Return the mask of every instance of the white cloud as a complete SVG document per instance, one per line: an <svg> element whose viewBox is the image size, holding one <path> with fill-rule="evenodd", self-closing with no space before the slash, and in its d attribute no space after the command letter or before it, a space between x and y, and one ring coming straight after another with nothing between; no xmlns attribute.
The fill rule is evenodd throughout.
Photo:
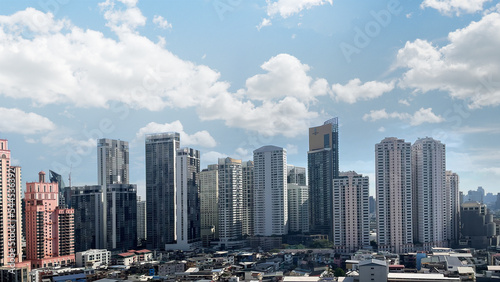
<svg viewBox="0 0 500 282"><path fill-rule="evenodd" d="M201 154L200 158L204 163L211 164L218 164L218 159L220 158L224 158L228 157L228 155L214 151L208 151L210 152L202 153Z"/></svg>
<svg viewBox="0 0 500 282"><path fill-rule="evenodd" d="M146 134L154 133L173 132L178 132L180 135L181 145L183 146L194 145L206 147L215 147L217 144L214 138L210 134L209 132L205 130L197 132L191 135L185 132L182 123L178 120L171 123L159 124L155 122L151 122L144 127L141 128L136 134L136 140L142 140Z"/></svg>
<svg viewBox="0 0 500 282"><path fill-rule="evenodd" d="M171 23L167 23L169 22L161 16L157 15L155 15L153 19L153 23L154 23L159 27L163 29L168 29L172 28L172 24Z"/></svg>
<svg viewBox="0 0 500 282"><path fill-rule="evenodd" d="M306 73L311 69L307 64L303 64L294 56L287 54L279 54L261 65L261 68L268 73L256 75L246 80L246 90L242 92L249 98L257 100L269 100L282 97L294 97L301 101L314 101L316 96L325 95L328 91L328 82L324 79L317 79L315 80Z"/></svg>
<svg viewBox="0 0 500 282"><path fill-rule="evenodd" d="M490 2L492 0L425 0L420 4L422 9L429 7L438 10L442 14L446 15L450 15L454 14L458 16L463 13L474 13L483 10L483 6L486 2Z"/></svg>
<svg viewBox="0 0 500 282"><path fill-rule="evenodd" d="M33 134L42 133L53 130L56 128L55 124L47 118L37 114L33 113L28 113L18 109L12 109L0 107L0 132L12 133L25 134Z"/></svg>
<svg viewBox="0 0 500 282"><path fill-rule="evenodd" d="M402 104L408 106L410 106L410 104L408 100L404 99L401 99L397 101L399 102L397 103Z"/></svg>
<svg viewBox="0 0 500 282"><path fill-rule="evenodd" d="M378 131L379 132L385 132L386 131L385 126L384 128L383 126L379 128Z"/></svg>
<svg viewBox="0 0 500 282"><path fill-rule="evenodd" d="M421 108L416 112L412 115L407 113L398 113L400 112L387 113L385 109L377 110L373 110L369 112L371 113L363 115L363 120L368 121L376 121L382 119L398 119L408 121L410 125L415 126L419 125L423 123L439 123L444 121L443 117L435 115L432 111L432 108L426 108L428 109Z"/></svg>
<svg viewBox="0 0 500 282"><path fill-rule="evenodd" d="M286 147L287 155L293 155L298 153L298 146L293 144L287 144Z"/></svg>
<svg viewBox="0 0 500 282"><path fill-rule="evenodd" d="M146 23L146 17L142 13L139 8L136 8L137 0L118 0L126 5L126 9L117 9L115 1L111 0L107 0L99 4L99 6L104 12L104 18L108 21L106 25L116 32L118 36L129 33L134 32L137 27L144 26Z"/></svg>
<svg viewBox="0 0 500 282"><path fill-rule="evenodd" d="M257 24L257 28L259 31L264 27L272 25L272 23L270 19L266 18L264 18L258 26Z"/></svg>
<svg viewBox="0 0 500 282"><path fill-rule="evenodd" d="M469 107L474 108L500 105L500 63L500 51L500 13L492 13L485 15L479 22L473 22L466 27L452 32L448 35L449 44L440 48L425 40L418 39L413 42L407 42L404 48L399 50L397 56L397 66L407 69L398 85L403 88L412 88L419 92L427 92L433 90L447 91L451 97L470 101Z"/></svg>
<svg viewBox="0 0 500 282"><path fill-rule="evenodd" d="M303 10L307 9L311 9L312 7L324 5L329 3L331 5L333 4L333 0L280 0L276 1L266 0L267 4L267 12L268 16L272 17L278 14L283 18L287 18L291 16L299 13Z"/></svg>
<svg viewBox="0 0 500 282"><path fill-rule="evenodd" d="M336 84L332 85L332 97L333 99L351 104L355 103L359 100L368 100L377 98L384 94L393 90L395 85L394 81L387 83L374 81L370 81L363 84L361 83L360 79L356 78L349 81L346 85Z"/></svg>

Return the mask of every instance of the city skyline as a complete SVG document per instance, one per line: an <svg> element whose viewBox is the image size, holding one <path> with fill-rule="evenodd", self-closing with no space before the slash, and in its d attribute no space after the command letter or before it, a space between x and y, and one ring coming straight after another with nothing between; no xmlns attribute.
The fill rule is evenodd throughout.
<svg viewBox="0 0 500 282"><path fill-rule="evenodd" d="M103 138L126 140L130 145L130 183L138 184L138 194L145 198L145 134L177 131L184 145L200 150L201 169L226 157L247 161L252 159L252 152L261 146L274 145L287 149L287 163L307 168L308 129L332 117L339 117L339 170L357 172L370 178L370 195L375 195L373 145L386 137L402 138L412 143L419 138L431 137L447 145L447 169L459 174L461 191L475 190L479 185L492 194L500 192L497 182L500 172L500 157L490 152L498 151L500 88L496 78L500 73L498 61L500 14L498 1L479 1L477 6L468 6L444 1L440 7L427 0L410 3L399 1L363 1L355 4L339 1L293 1L298 5L283 5L284 1L197 1L186 3L109 0L77 2L55 1L33 1L13 2L3 5L0 21L0 138L9 140L9 148L14 151L12 163L22 167L24 177L22 186L41 170L58 172L67 185L70 170L73 186L94 185L96 180L97 140Z"/></svg>

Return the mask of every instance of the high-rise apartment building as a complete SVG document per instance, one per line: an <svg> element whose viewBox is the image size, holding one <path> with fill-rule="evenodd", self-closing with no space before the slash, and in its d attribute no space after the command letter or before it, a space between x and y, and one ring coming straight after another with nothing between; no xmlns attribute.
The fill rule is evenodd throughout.
<svg viewBox="0 0 500 282"><path fill-rule="evenodd" d="M287 161L286 150L280 147L274 146L265 146L255 150L254 151L254 233L261 236L284 235L288 233L288 212L287 189Z"/></svg>
<svg viewBox="0 0 500 282"><path fill-rule="evenodd" d="M191 148L182 148L177 150L176 169L176 177L175 196L176 200L175 219L175 243L167 244L166 249L175 249L187 251L201 247L200 214L199 185L200 161L200 155L199 151Z"/></svg>
<svg viewBox="0 0 500 282"><path fill-rule="evenodd" d="M288 224L290 233L294 233L298 232L305 233L309 232L309 191L308 186L303 185L299 185L295 183L288 183L287 186L288 195L287 193L288 207Z"/></svg>
<svg viewBox="0 0 500 282"><path fill-rule="evenodd" d="M103 195L102 199L103 209L103 219L101 229L102 242L105 244L102 248L113 248L107 245L108 242L116 239L107 238L108 232L107 213L108 209L107 206L108 201L107 197L108 185L115 184L129 184L129 153L128 142L124 141L109 139L99 139L97 143L98 180L98 185L103 186Z"/></svg>
<svg viewBox="0 0 500 282"><path fill-rule="evenodd" d="M309 129L308 173L310 205L310 232L313 234L326 234L331 241L333 237L333 179L338 177L339 173L339 159L338 124L338 118L334 118L326 121L323 125Z"/></svg>
<svg viewBox="0 0 500 282"><path fill-rule="evenodd" d="M200 210L201 230L202 242L204 247L209 247L211 241L218 239L219 235L219 209L218 164L213 164L208 166L209 167L200 172Z"/></svg>
<svg viewBox="0 0 500 282"><path fill-rule="evenodd" d="M414 242L418 242L426 251L430 251L432 247L448 247L449 234L451 235L450 225L451 215L445 209L445 199L450 197L446 193L446 156L445 145L438 141L428 137L419 139L412 145L412 180L413 212Z"/></svg>
<svg viewBox="0 0 500 282"><path fill-rule="evenodd" d="M0 138L0 201L1 205L0 210L0 265L10 267L14 267L16 263L20 263L23 259L21 241L22 243L22 209L21 200L22 202L21 168L17 166L12 166L11 159L11 153L8 147L8 141Z"/></svg>
<svg viewBox="0 0 500 282"><path fill-rule="evenodd" d="M74 236L74 209L59 208L58 199L59 191L57 183L49 183L45 182L45 174L43 171L39 173L39 181L27 183L25 196L26 206L26 242L27 260L29 260L32 268L36 268L56 266L69 266L75 263Z"/></svg>
<svg viewBox="0 0 500 282"><path fill-rule="evenodd" d="M413 250L412 194L411 149L411 144L401 139L391 137L383 139L380 143L375 145L376 200L377 204L376 212L377 214L377 241L379 250L397 253L407 252Z"/></svg>
<svg viewBox="0 0 500 282"><path fill-rule="evenodd" d="M146 209L146 201L142 201L140 196L138 196L137 199L137 237L138 245L142 247L142 245L146 239Z"/></svg>
<svg viewBox="0 0 500 282"><path fill-rule="evenodd" d="M369 219L369 178L353 171L340 173L338 178L334 179L334 189L333 193L334 201L334 234L333 238L334 248L341 253L353 253L365 246L369 245L370 222Z"/></svg>
<svg viewBox="0 0 500 282"><path fill-rule="evenodd" d="M303 167L299 167L292 165L287 165L287 183L289 184L291 183L296 184L301 186L305 186L307 185L306 176L306 169Z"/></svg>
<svg viewBox="0 0 500 282"><path fill-rule="evenodd" d="M254 235L254 189L254 161L247 161L242 163L242 178L243 200L243 224L242 231L243 235L247 235L252 236Z"/></svg>
<svg viewBox="0 0 500 282"><path fill-rule="evenodd" d="M459 178L458 174L451 171L446 171L446 183L444 205L445 203L445 218L447 218L448 223L445 224L449 227L448 240L450 240L451 248L458 243L460 233L460 209Z"/></svg>
<svg viewBox="0 0 500 282"><path fill-rule="evenodd" d="M239 240L242 236L243 214L243 207L242 174L242 164L241 160L231 159L233 158L219 158L218 165L219 197L219 240L221 248L226 248L231 246L233 242Z"/></svg>
<svg viewBox="0 0 500 282"><path fill-rule="evenodd" d="M161 133L147 135L145 145L146 157L146 192L147 224L147 247L151 249L164 249L166 244L175 243L175 213L176 209L175 200L175 181L176 153L180 146L180 137L179 133Z"/></svg>
<svg viewBox="0 0 500 282"><path fill-rule="evenodd" d="M108 250L124 251L135 248L137 245L137 186L134 184L109 184L107 187L107 202L106 206L107 210L106 215L107 228L105 232L107 232L107 241L106 245Z"/></svg>

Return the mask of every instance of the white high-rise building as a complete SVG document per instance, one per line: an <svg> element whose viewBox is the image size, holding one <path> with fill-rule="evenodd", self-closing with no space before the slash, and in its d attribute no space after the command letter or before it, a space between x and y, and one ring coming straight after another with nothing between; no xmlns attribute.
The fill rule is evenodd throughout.
<svg viewBox="0 0 500 282"><path fill-rule="evenodd" d="M309 232L309 190L308 186L304 185L299 185L295 183L287 183L288 196L288 218L289 232L298 232L305 233Z"/></svg>
<svg viewBox="0 0 500 282"><path fill-rule="evenodd" d="M210 241L218 239L219 235L218 233L219 229L219 206L218 167L217 163L209 166L207 168L200 172L200 209L201 231L203 246L208 247L210 246Z"/></svg>
<svg viewBox="0 0 500 282"><path fill-rule="evenodd" d="M446 160L445 145L438 141L431 138L420 138L412 146L412 163L413 211L414 241L420 243L424 249L429 251L433 247L448 247L449 224L449 215L446 211L445 203L446 195L446 179L445 175L446 169Z"/></svg>
<svg viewBox="0 0 500 282"><path fill-rule="evenodd" d="M287 165L286 150L280 147L272 146L264 146L254 151L254 234L262 236L283 235L288 233L288 218L287 185Z"/></svg>
<svg viewBox="0 0 500 282"><path fill-rule="evenodd" d="M353 253L365 246L368 246L370 241L369 238L370 229L369 222L369 178L353 171L339 173L339 177L333 180L334 184L333 192L334 198L333 202L334 208L334 236L333 238L334 248L341 253Z"/></svg>
<svg viewBox="0 0 500 282"><path fill-rule="evenodd" d="M411 154L411 144L401 139L390 137L383 140L375 146L376 179L377 223L377 241L379 250L400 253L413 251L413 240L412 199Z"/></svg>
<svg viewBox="0 0 500 282"><path fill-rule="evenodd" d="M445 201L445 217L447 218L448 222L447 226L449 226L448 240L450 241L450 247L453 247L454 244L458 243L459 237L460 210L459 189L459 175L451 171L446 171L446 188Z"/></svg>
<svg viewBox="0 0 500 282"><path fill-rule="evenodd" d="M242 168L241 160L231 159L233 158L220 158L218 163L219 197L219 243L222 249L233 246L242 236L243 213Z"/></svg>

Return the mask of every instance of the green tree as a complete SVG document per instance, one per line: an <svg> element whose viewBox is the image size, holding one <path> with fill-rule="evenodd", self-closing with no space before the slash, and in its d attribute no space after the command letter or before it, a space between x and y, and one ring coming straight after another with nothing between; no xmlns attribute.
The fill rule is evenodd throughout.
<svg viewBox="0 0 500 282"><path fill-rule="evenodd" d="M340 269L339 267L335 269L334 274L335 277L343 277L345 276L345 272L341 267Z"/></svg>

